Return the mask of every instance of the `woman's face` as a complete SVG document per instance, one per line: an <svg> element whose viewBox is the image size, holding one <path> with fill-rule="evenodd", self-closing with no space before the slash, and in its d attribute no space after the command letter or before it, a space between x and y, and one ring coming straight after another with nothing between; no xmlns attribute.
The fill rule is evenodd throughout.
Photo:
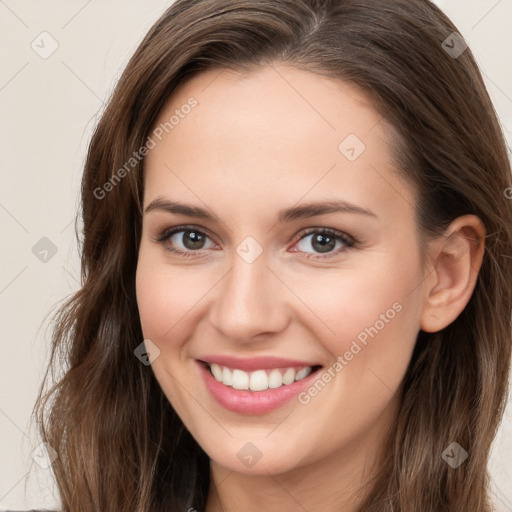
<svg viewBox="0 0 512 512"><path fill-rule="evenodd" d="M215 462L233 471L254 474L279 473L342 456L348 458L378 446L397 407L397 391L409 363L421 320L424 275L414 218L415 193L411 186L396 176L390 152L391 130L360 92L345 84L279 64L245 75L216 70L200 73L180 86L162 111L155 125L145 165L143 230L137 272L137 299L147 348L160 350L151 365L158 383L192 435Z"/></svg>

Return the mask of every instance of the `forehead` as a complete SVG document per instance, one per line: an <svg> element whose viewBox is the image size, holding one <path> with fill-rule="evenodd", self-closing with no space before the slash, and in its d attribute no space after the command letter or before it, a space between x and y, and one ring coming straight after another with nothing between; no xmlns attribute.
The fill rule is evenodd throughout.
<svg viewBox="0 0 512 512"><path fill-rule="evenodd" d="M243 139L252 129L251 140L255 141L273 138L278 133L280 142L296 142L298 135L309 136L315 131L318 138L323 137L335 144L344 132L357 133L362 137L379 123L388 130L381 115L373 109L367 96L360 90L343 82L324 77L286 65L271 64L261 67L249 72L239 72L223 69L214 69L197 73L178 86L159 115L157 123L163 123L183 107L191 97L197 98L199 108L195 108L193 119L185 124L196 129L201 120L201 134L221 136L226 135L232 140L238 136Z"/></svg>
<svg viewBox="0 0 512 512"><path fill-rule="evenodd" d="M412 192L395 174L391 150L394 132L361 91L345 83L283 65L269 65L247 73L216 69L201 72L179 85L160 113L153 129L167 125L147 157L145 182L146 202L159 193L177 191L192 200L201 197L225 197L244 191L246 201L254 198L255 210L271 202L281 206L283 195L295 202L306 195L308 199L317 199L337 191L340 197L366 206L371 202L384 205L400 196L409 195L409 206L413 203ZM185 107L192 99L198 103L192 108Z"/></svg>

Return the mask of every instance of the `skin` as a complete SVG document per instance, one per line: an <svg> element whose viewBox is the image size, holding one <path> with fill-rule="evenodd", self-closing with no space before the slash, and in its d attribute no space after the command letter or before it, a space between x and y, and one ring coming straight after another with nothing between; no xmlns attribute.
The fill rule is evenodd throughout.
<svg viewBox="0 0 512 512"><path fill-rule="evenodd" d="M457 318L471 296L484 250L484 228L479 218L468 215L455 220L441 238L430 241L424 261L413 213L418 198L413 186L398 176L390 153L393 131L360 91L353 87L281 64L272 64L246 74L215 70L202 72L178 87L160 114L155 126L166 120L192 96L200 103L149 152L145 162L144 209L158 197L209 209L219 220L205 220L156 209L144 214L136 284L143 335L157 346L161 352L152 364L154 374L182 421L211 459L211 483L206 511L355 511L365 491L358 492L371 475L382 456L381 448L398 406L398 390L409 363L418 331L437 332ZM350 348L352 341L397 302L402 308L307 405L294 400L268 414L249 416L228 411L215 402L199 377L195 359L210 353L244 356L279 356L319 362L326 369ZM375 216L349 212L337 212L277 223L278 210L311 201L342 200L372 211ZM358 240L351 249L338 242L330 252L321 253L310 234L300 241L306 228L332 228ZM195 249L183 231L161 244L153 241L163 230L187 224L207 234L203 248ZM337 147L350 134L356 134L367 148L352 162ZM235 250L248 235L254 238L264 252L249 264ZM236 454L249 441L262 453L261 459L249 469ZM193 253L190 257L170 253L169 246Z"/></svg>

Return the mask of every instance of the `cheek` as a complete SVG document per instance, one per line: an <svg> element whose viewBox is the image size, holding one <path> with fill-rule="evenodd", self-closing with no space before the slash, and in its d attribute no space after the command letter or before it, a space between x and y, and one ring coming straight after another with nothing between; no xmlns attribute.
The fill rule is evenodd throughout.
<svg viewBox="0 0 512 512"><path fill-rule="evenodd" d="M159 349L162 356L155 359L151 364L151 368L163 391L181 418L190 421L188 395L183 396L181 387L176 381L184 382L189 376L180 374L183 370L180 360L185 357L183 340L187 340L194 328L195 323L192 318L194 307L206 291L198 288L199 280L193 277L193 273L171 271L171 266L162 264L161 258L141 247L136 274L136 294L139 313L144 339L150 339ZM186 386L191 389L190 384Z"/></svg>
<svg viewBox="0 0 512 512"><path fill-rule="evenodd" d="M155 272L151 265L143 260L139 260L136 277L136 292L138 308L144 337L154 340L160 339L166 331L172 327L174 314L175 310L172 306L174 301L167 289L167 279L165 275L162 275Z"/></svg>
<svg viewBox="0 0 512 512"><path fill-rule="evenodd" d="M207 284L198 273L193 271L192 267L178 271L172 269L171 265L166 265L141 249L136 274L136 292L138 308L143 332L145 337L163 341L175 329L181 329L188 323L182 320L198 305L205 293Z"/></svg>
<svg viewBox="0 0 512 512"><path fill-rule="evenodd" d="M419 317L418 294L413 283L420 283L420 269L418 263L412 260L408 262L401 261L390 253L385 257L376 257L372 265L365 265L364 270L354 269L345 269L316 276L314 287L310 278L296 281L295 291L315 314L309 328L320 335L332 354L338 355L349 349L351 340L358 339L363 342L375 336L382 337L384 333L403 328L409 332Z"/></svg>
<svg viewBox="0 0 512 512"><path fill-rule="evenodd" d="M316 287L310 291L310 296L316 302L319 314L335 334L323 329L324 334L318 339L332 356L332 364L326 368L310 388L300 397L301 403L306 405L303 411L304 418L314 415L316 420L310 431L320 438L328 431L333 443L340 446L367 434L384 414L392 414L393 400L406 372L413 350L418 330L419 293L415 292L410 284L418 277L418 268L414 262L409 265L385 265L387 269L377 269L356 275L352 278L340 278L332 282L328 294Z"/></svg>
<svg viewBox="0 0 512 512"><path fill-rule="evenodd" d="M301 285L308 304L323 322L314 320L309 327L332 356L331 371L336 382L335 386L339 391L338 398L356 417L362 413L360 404L364 403L378 411L399 386L408 366L419 328L420 306L420 293L421 267L412 250L409 258L400 258L399 251L390 251L373 258L373 264L365 264L365 271L343 270L338 274L323 278L312 287L304 281ZM346 394L346 390L350 390L350 398Z"/></svg>

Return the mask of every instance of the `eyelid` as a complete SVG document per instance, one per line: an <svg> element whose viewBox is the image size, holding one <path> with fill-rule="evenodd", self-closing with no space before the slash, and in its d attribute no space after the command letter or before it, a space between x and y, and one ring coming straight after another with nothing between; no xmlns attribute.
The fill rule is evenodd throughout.
<svg viewBox="0 0 512 512"><path fill-rule="evenodd" d="M169 228L165 228L155 235L152 239L154 242L161 243L165 242L170 237L178 232L183 231L196 231L199 233L203 234L209 238L213 241L215 237L210 234L208 230L193 225L187 224L189 225L182 225L176 226ZM198 250L194 252L199 252Z"/></svg>
<svg viewBox="0 0 512 512"><path fill-rule="evenodd" d="M347 233L332 228L318 227L310 227L312 228L307 228L301 232L301 234L297 235L293 243L295 243L312 234L317 233L325 233L330 235L336 238L342 239L342 241L348 245L350 244L354 245L359 242L352 236Z"/></svg>
<svg viewBox="0 0 512 512"><path fill-rule="evenodd" d="M344 248L323 254L321 253L308 252L293 250L293 252L308 254L304 258L308 259L321 260L336 256L348 251L348 250L357 248L359 243L352 235L336 229L318 226L306 228L294 237L292 247L303 239L312 234L319 233L324 233L330 235L344 244ZM176 226L169 228L165 228L152 238L153 242L162 244L176 233L188 231L195 231L205 236L211 240L216 244L213 236L205 229L190 224ZM186 257L195 255L200 256L203 249L185 251L178 249L166 247L166 250Z"/></svg>
<svg viewBox="0 0 512 512"><path fill-rule="evenodd" d="M321 227L311 227L304 230L300 234L295 237L293 245L295 245L308 236L317 233L327 234L343 244L343 247L336 250L325 253L321 253L301 251L296 249L291 251L294 252L301 253L304 259L315 261L321 261L342 256L349 251L359 248L359 242L352 236L342 231L331 228Z"/></svg>

